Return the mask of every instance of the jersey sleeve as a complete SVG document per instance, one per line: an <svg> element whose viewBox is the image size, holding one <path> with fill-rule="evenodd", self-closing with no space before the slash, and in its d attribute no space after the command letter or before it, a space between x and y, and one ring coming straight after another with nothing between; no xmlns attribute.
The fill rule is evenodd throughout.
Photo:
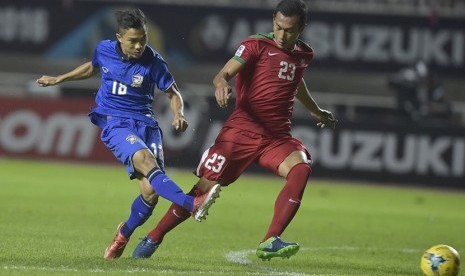
<svg viewBox="0 0 465 276"><path fill-rule="evenodd" d="M234 59L243 64L246 64L252 62L258 58L259 54L259 43L257 39L249 39L244 41L243 41L239 47L238 48L233 58Z"/></svg>
<svg viewBox="0 0 465 276"><path fill-rule="evenodd" d="M166 63L159 55L154 58L154 62L152 66L151 73L153 79L159 90L163 91L164 93L174 82L174 78L170 72Z"/></svg>
<svg viewBox="0 0 465 276"><path fill-rule="evenodd" d="M94 53L92 60L92 66L95 67L100 67L99 60L99 54L102 43L101 41L95 48Z"/></svg>

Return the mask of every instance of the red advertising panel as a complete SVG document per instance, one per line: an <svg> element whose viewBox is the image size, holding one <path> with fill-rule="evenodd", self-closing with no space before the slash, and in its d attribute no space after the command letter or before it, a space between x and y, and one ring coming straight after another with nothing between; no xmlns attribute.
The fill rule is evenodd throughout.
<svg viewBox="0 0 465 276"><path fill-rule="evenodd" d="M100 129L93 125L88 118L87 114L94 103L89 99L78 99L6 98L0 98L0 156L7 156L82 161L115 162L111 152L105 148L99 137Z"/></svg>
<svg viewBox="0 0 465 276"><path fill-rule="evenodd" d="M427 186L465 188L465 128L427 124L380 124L376 122L347 122L342 118L337 129L319 129L309 117L293 119L293 135L304 143L310 151L313 159L313 176L395 183L407 183ZM109 150L105 148L99 137L100 130L90 122L87 116L90 107L95 103L90 99L24 99L0 98L0 157L5 156L90 162L117 162ZM160 127L163 131L165 163L166 167L182 167L195 170L204 150L212 144L232 108L225 110L218 107L213 97L191 97L187 92L185 99L186 103L185 114L189 124L188 130L182 134L172 128L172 113L163 101L155 102L154 107ZM251 170L258 169L252 166Z"/></svg>

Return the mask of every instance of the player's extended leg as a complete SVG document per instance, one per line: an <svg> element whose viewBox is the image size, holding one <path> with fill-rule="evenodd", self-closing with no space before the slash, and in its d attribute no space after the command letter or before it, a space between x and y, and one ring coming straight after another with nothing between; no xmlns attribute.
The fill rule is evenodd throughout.
<svg viewBox="0 0 465 276"><path fill-rule="evenodd" d="M104 259L115 259L121 256L131 236L135 229L145 223L145 222L151 215L155 206L158 201L158 195L153 190L145 177L139 177L139 186L141 194L135 198L131 207L131 212L127 221L120 224L117 229L117 232L113 241L107 248L104 255Z"/></svg>
<svg viewBox="0 0 465 276"><path fill-rule="evenodd" d="M136 152L133 157L133 164L135 169L140 173L146 177L155 192L162 197L178 205L183 207L191 212L194 218L198 221L205 219L209 208L215 201L219 197L220 187L219 185L214 185L206 194L194 197L190 195L184 194L177 184L168 177L159 167L154 156L147 148Z"/></svg>
<svg viewBox="0 0 465 276"><path fill-rule="evenodd" d="M157 225L145 238L143 238L136 248L133 253L133 258L148 258L152 256L155 251L159 246L162 242L165 235L177 226L189 218L191 214L184 208L174 203L170 207L166 213ZM202 177L187 195L199 196L208 192L217 183L214 181L210 181Z"/></svg>
<svg viewBox="0 0 465 276"><path fill-rule="evenodd" d="M198 222L206 217L209 208L219 196L220 186L216 185L211 188L208 193L197 196L186 195L182 191L173 181L160 170L156 161L150 151L144 149L135 153L133 157L134 168L141 174L150 169L143 166L154 167L147 173L147 177L139 177L140 189L142 196L138 196L133 202L129 219L118 226L116 235L113 241L107 248L104 255L104 259L115 259L121 256L130 237L136 228L144 223L150 217L158 199L158 194L162 195L169 200L177 204L179 208L186 212L191 213ZM141 164L140 158L146 163ZM183 207L178 205L183 203Z"/></svg>
<svg viewBox="0 0 465 276"><path fill-rule="evenodd" d="M132 159L134 168L136 171L145 176L155 192L160 195L160 196L189 210L193 210L194 201L194 197L184 194L180 187L166 175L163 171L159 166L155 158L152 153L148 149L144 149L138 151L134 154Z"/></svg>
<svg viewBox="0 0 465 276"><path fill-rule="evenodd" d="M250 133L237 129L226 128L221 130L214 145L205 151L195 173L200 179L197 184L191 191L190 194L204 194L217 184L219 178L221 180L222 185L226 186L235 181L248 166L256 160L257 153L261 143L261 135ZM153 231L151 231L147 237L143 239L134 252L133 257L138 258L147 258L151 256L162 241L165 235L188 217L188 213L179 206L174 203Z"/></svg>
<svg viewBox="0 0 465 276"><path fill-rule="evenodd" d="M101 138L107 148L111 150L117 159L125 165L131 179L138 178L139 180L142 197L137 197L133 202L129 219L125 223L121 223L118 227L116 237L112 243L107 249L104 256L107 259L112 259L120 257L134 229L144 223L151 214L156 201L158 197L154 192L171 201L175 202L186 208L193 213L194 217L199 221L205 218L208 210L217 197L220 189L219 185L215 186L207 194L195 198L189 195L184 194L180 188L167 176L164 174L163 167L162 138L159 129L149 124L143 122L125 118L113 117L109 117L106 125L102 131ZM148 144L152 146L153 152L149 150Z"/></svg>
<svg viewBox="0 0 465 276"><path fill-rule="evenodd" d="M280 236L284 231L298 211L311 169L307 162L307 159L304 153L300 151L294 151L283 161L279 167L279 174L288 180L280 192L275 202L273 219L263 240L260 244L256 252L258 257L264 260L268 260L274 257L288 258L296 253L299 249L298 243L288 243L281 240Z"/></svg>

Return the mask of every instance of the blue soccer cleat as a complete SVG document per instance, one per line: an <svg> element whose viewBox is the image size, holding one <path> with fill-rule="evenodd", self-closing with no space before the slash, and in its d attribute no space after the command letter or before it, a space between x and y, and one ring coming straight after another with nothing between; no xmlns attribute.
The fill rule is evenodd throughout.
<svg viewBox="0 0 465 276"><path fill-rule="evenodd" d="M269 260L274 257L289 258L297 253L300 247L298 243L288 243L281 240L280 237L270 237L265 241L260 243L256 251L258 257L263 260Z"/></svg>
<svg viewBox="0 0 465 276"><path fill-rule="evenodd" d="M150 258L159 246L159 244L152 241L149 237L144 237L141 241L137 246L134 251L132 257L135 258Z"/></svg>

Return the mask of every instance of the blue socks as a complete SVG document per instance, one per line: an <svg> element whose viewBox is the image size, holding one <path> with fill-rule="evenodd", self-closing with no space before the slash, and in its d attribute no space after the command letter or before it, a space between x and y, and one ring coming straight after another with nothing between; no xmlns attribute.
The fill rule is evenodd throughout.
<svg viewBox="0 0 465 276"><path fill-rule="evenodd" d="M150 183L155 192L162 197L178 205L183 207L191 212L193 210L194 202L194 197L184 194L177 184L173 181L165 174L158 168L154 168L153 170L148 173L146 177Z"/></svg>
<svg viewBox="0 0 465 276"><path fill-rule="evenodd" d="M184 194L182 190L178 187L176 183L174 182L158 168L155 168L147 174L147 178L155 192L162 197L190 211L193 211L194 201L194 197L189 195ZM141 194L134 199L131 209L131 213L129 218L120 230L121 233L124 237L129 238L137 227L141 226L151 215L155 207L156 203L152 206L143 199Z"/></svg>
<svg viewBox="0 0 465 276"><path fill-rule="evenodd" d="M121 229L121 233L124 237L129 238L137 227L142 225L151 215L155 207L156 203L152 206L145 201L141 194L135 198L131 208L131 213L129 218Z"/></svg>

